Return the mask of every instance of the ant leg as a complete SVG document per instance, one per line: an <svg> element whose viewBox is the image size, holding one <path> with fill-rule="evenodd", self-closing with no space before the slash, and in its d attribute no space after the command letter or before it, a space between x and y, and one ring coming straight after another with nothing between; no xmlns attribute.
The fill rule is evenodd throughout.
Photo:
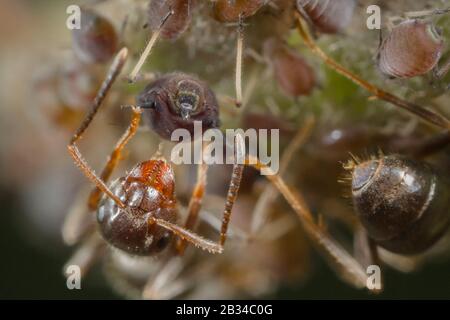
<svg viewBox="0 0 450 320"><path fill-rule="evenodd" d="M75 163L84 174L90 180L103 192L116 202L119 207L125 208L125 205L121 202L119 198L114 195L100 178L96 174L93 169L91 169L81 154L76 144L78 140L80 140L83 134L90 124L100 107L112 85L122 69L126 61L128 53L127 48L122 48L115 58L105 79L95 98L90 111L77 130L71 139L67 148Z"/></svg>
<svg viewBox="0 0 450 320"><path fill-rule="evenodd" d="M371 239L369 237L365 229L360 225L356 229L354 233L354 238L353 243L354 247L354 255L356 260L366 269L370 266L376 265L380 268L380 261L378 253L378 249L376 243ZM383 290L383 281L381 278L380 288L374 289L372 290L380 292Z"/></svg>
<svg viewBox="0 0 450 320"><path fill-rule="evenodd" d="M81 272L82 277L88 272L90 268L97 259L101 258L105 252L107 246L101 237L97 233L93 233L73 255L65 265L63 269L64 274L70 266L74 265L79 267Z"/></svg>
<svg viewBox="0 0 450 320"><path fill-rule="evenodd" d="M242 67L243 45L244 41L242 17L240 14L237 32L236 58L235 82L236 90L236 98L235 103L237 107L241 107L242 103Z"/></svg>
<svg viewBox="0 0 450 320"><path fill-rule="evenodd" d="M169 222L163 219L161 219L150 217L148 221L149 224L155 224L166 229L170 231L183 240L187 241L197 247L214 254L221 253L223 252L223 247L220 245L212 241L206 239L186 229L175 224Z"/></svg>
<svg viewBox="0 0 450 320"><path fill-rule="evenodd" d="M306 29L304 28L301 16L296 12L297 20L297 28L300 35L304 42L314 54L321 58L327 65L338 73L344 76L369 92L373 94L374 98L382 100L392 104L409 112L428 122L445 129L450 129L450 122L447 118L424 107L407 101L381 89L362 79L338 63L330 57L319 47L317 45L308 33Z"/></svg>
<svg viewBox="0 0 450 320"><path fill-rule="evenodd" d="M272 172L270 168L262 163L253 156L248 156L245 163L254 167L259 170L265 169L267 174L266 177L279 191L297 214L306 233L313 243L323 255L330 265L344 281L358 288L366 287L367 283L367 275L363 267L342 247L321 228L317 226L309 209L301 194L292 191L279 176Z"/></svg>
<svg viewBox="0 0 450 320"><path fill-rule="evenodd" d="M135 134L138 129L141 117L141 109L132 106L133 115L129 126L124 133L117 143L109 157L100 176L101 180L106 183L109 179L114 169L117 165L120 159L122 150ZM91 193L88 201L88 205L91 210L95 210L97 207L101 197L101 192L100 188L96 187Z"/></svg>
<svg viewBox="0 0 450 320"><path fill-rule="evenodd" d="M245 152L245 143L243 138L241 135L237 135L234 139L234 162L230 181L226 199L225 208L224 207L222 222L220 238L220 245L223 246L226 240L228 227L231 216L232 209L237 197L241 181L244 168Z"/></svg>
<svg viewBox="0 0 450 320"><path fill-rule="evenodd" d="M186 221L184 227L189 230L191 230L195 227L198 217L205 191L207 174L208 167L207 163L203 159L201 163L197 167L197 181L192 194L188 207L188 213ZM179 255L183 254L186 247L186 241L181 239L177 242L176 247ZM202 150L205 150L205 144L204 144Z"/></svg>
<svg viewBox="0 0 450 320"><path fill-rule="evenodd" d="M268 217L269 209L271 205L276 199L278 195L273 185L267 184L256 202L251 225L251 234L253 235L260 231L263 225L266 221ZM305 142L309 138L314 122L314 118L310 117L298 132L283 153L280 163L279 175L282 176L286 171L295 153Z"/></svg>
<svg viewBox="0 0 450 320"><path fill-rule="evenodd" d="M151 51L153 47L160 35L162 29L165 23L174 13L175 12L171 9L166 15L163 19L160 26L159 27L152 35L146 47L143 52L134 68L130 74L127 80L131 83L135 82L138 74L143 65L151 52Z"/></svg>
<svg viewBox="0 0 450 320"><path fill-rule="evenodd" d="M95 221L92 220L91 212L86 208L86 200L89 194L88 188L83 188L76 196L75 200L72 203L64 220L62 228L62 236L64 243L70 246L77 243L88 234L95 230Z"/></svg>

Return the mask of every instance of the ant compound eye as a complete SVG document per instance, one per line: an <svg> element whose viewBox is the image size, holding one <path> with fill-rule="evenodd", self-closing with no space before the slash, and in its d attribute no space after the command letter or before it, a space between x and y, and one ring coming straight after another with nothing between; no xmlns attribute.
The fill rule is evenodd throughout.
<svg viewBox="0 0 450 320"><path fill-rule="evenodd" d="M356 191L359 190L370 183L371 180L374 176L378 167L379 167L379 162L375 160L372 160L362 163L354 168L352 176L352 190Z"/></svg>
<svg viewBox="0 0 450 320"><path fill-rule="evenodd" d="M381 72L393 78L409 78L422 75L433 69L437 64L442 55L444 44L443 40L432 23L416 20L407 20L397 25L383 42L378 53L378 66Z"/></svg>
<svg viewBox="0 0 450 320"><path fill-rule="evenodd" d="M202 81L190 75L179 73L174 73L163 76L147 86L137 98L137 104L141 106L148 106L144 115L144 119L156 133L165 139L170 140L173 131L180 128L187 129L193 136L194 132L194 121L200 121L202 126L203 131L212 128L217 128L219 125L219 107L215 96L211 89Z"/></svg>
<svg viewBox="0 0 450 320"><path fill-rule="evenodd" d="M73 47L75 53L79 59L86 63L104 63L110 60L118 49L118 37L114 27L110 21L94 12L94 11L83 9L81 12L81 28L72 30Z"/></svg>
<svg viewBox="0 0 450 320"><path fill-rule="evenodd" d="M338 33L344 29L350 24L356 5L356 0L335 0L331 1L327 0L297 0L296 2L298 11L310 21L314 24L318 31L328 34L333 34Z"/></svg>
<svg viewBox="0 0 450 320"><path fill-rule="evenodd" d="M367 230L370 237L374 239L378 244L393 252L408 254L420 252L426 249L436 241L447 228L449 220L447 210L450 198L450 191L448 182L436 174L427 164L401 156L393 155L374 160L365 161L354 166L352 174L352 193L353 203L362 223Z"/></svg>

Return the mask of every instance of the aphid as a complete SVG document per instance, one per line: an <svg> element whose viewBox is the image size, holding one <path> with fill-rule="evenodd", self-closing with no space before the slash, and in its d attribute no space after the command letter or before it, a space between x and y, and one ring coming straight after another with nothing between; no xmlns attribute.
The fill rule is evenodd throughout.
<svg viewBox="0 0 450 320"><path fill-rule="evenodd" d="M169 140L173 131L178 128L186 128L192 135L194 131L194 121L202 121L203 130L219 127L219 107L215 96L211 89L203 82L195 77L181 73L173 73L161 77L150 84L139 95L136 100L137 104L145 110L144 117L153 129L156 132L163 138Z"/></svg>
<svg viewBox="0 0 450 320"><path fill-rule="evenodd" d="M378 66L381 72L393 78L409 78L425 74L436 67L443 53L444 47L444 40L431 22L427 22L420 20L406 20L395 27L388 36L383 41L380 47L378 55Z"/></svg>
<svg viewBox="0 0 450 320"><path fill-rule="evenodd" d="M148 24L152 32L156 32L160 29L160 36L165 39L173 40L180 36L188 27L192 18L191 14L194 1L190 0L151 0L148 9ZM171 11L174 13L165 22L164 20L167 15Z"/></svg>
<svg viewBox="0 0 450 320"><path fill-rule="evenodd" d="M148 13L148 24L153 33L147 45L129 76L129 81L134 82L147 57L149 56L154 45L160 36L166 39L172 40L178 38L187 28L191 20L191 13L193 4L192 0L152 0L149 2Z"/></svg>
<svg viewBox="0 0 450 320"><path fill-rule="evenodd" d="M356 4L356 0L296 0L297 8L304 18L308 20L317 30L323 33L330 34L338 33L345 29L350 24Z"/></svg>
<svg viewBox="0 0 450 320"><path fill-rule="evenodd" d="M129 81L134 82L145 61L149 55L155 43L160 36L168 39L175 39L183 33L187 28L191 20L191 12L194 1L186 0L173 0L169 1L159 0L151 0L149 7L149 25L152 29L153 33L144 51L129 76ZM242 66L243 44L243 19L255 14L257 10L266 3L263 1L239 1L231 3L227 1L220 1L215 4L215 12L220 12L225 15L220 14L217 19L222 22L238 22L238 30L236 56L236 75L235 79L236 89L236 93L235 106L240 107L242 103L242 86L241 82Z"/></svg>
<svg viewBox="0 0 450 320"><path fill-rule="evenodd" d="M352 195L353 203L361 221L369 236L380 246L392 252L403 254L414 254L423 252L435 243L443 234L447 230L450 220L448 209L450 202L450 184L445 175L440 174L428 164L402 156L391 155L365 161L352 165Z"/></svg>
<svg viewBox="0 0 450 320"><path fill-rule="evenodd" d="M252 16L262 7L266 4L267 0L232 0L234 1L226 0L219 0L214 2L214 18L221 22L237 22L242 19L245 19Z"/></svg>
<svg viewBox="0 0 450 320"><path fill-rule="evenodd" d="M274 74L279 86L285 94L294 97L305 95L309 95L315 86L316 82L314 71L301 56L285 46L282 42L274 38L272 38L265 41L264 46L264 52L273 67Z"/></svg>
<svg viewBox="0 0 450 320"><path fill-rule="evenodd" d="M114 27L108 19L89 9L82 9L81 14L81 28L72 30L73 48L75 53L80 60L86 63L104 63L110 60L117 51L119 42L117 33Z"/></svg>
<svg viewBox="0 0 450 320"><path fill-rule="evenodd" d="M329 56L317 45L311 36L302 24L302 20L299 14L297 14L297 28L301 37L312 52L322 59L327 65L338 73L344 76L366 90L378 99L385 101L409 112L414 115L435 125L448 130L450 129L450 121L444 116L420 105L407 101L368 82L344 67ZM450 68L450 64L446 65L445 69Z"/></svg>

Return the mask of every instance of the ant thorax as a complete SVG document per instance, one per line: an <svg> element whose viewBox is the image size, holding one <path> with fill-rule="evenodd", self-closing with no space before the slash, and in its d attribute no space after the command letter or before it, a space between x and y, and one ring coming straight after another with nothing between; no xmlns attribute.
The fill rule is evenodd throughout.
<svg viewBox="0 0 450 320"><path fill-rule="evenodd" d="M149 218L163 219L173 223L177 221L176 201L174 195L174 178L172 168L163 160L151 160L139 164L131 170L129 174L114 181L110 187L113 193L126 207L122 208L110 197L104 196L97 212L97 219L103 237L112 245L128 253L139 255L151 255L162 251L170 243L171 237L170 232L156 225L149 223Z"/></svg>

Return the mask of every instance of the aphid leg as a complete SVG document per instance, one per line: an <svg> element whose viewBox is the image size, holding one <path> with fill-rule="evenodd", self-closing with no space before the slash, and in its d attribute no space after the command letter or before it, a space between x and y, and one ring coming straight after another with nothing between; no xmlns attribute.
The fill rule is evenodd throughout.
<svg viewBox="0 0 450 320"><path fill-rule="evenodd" d="M221 253L223 252L223 247L219 244L204 238L182 227L162 219L150 217L148 221L149 225L155 224L166 229L170 231L180 238L192 244L197 247L214 254Z"/></svg>
<svg viewBox="0 0 450 320"><path fill-rule="evenodd" d="M258 233L268 219L269 209L277 198L278 194L272 184L268 184L263 191L256 202L250 229L252 235ZM294 155L301 147L309 137L314 124L314 118L312 116L306 120L304 124L297 133L284 152L281 158L280 163L279 175L282 176L286 171Z"/></svg>
<svg viewBox="0 0 450 320"><path fill-rule="evenodd" d="M141 109L132 106L133 115L129 126L119 140L113 150L108 159L100 176L100 179L106 183L109 179L114 169L117 165L121 157L122 150L135 134L138 129L141 117ZM91 210L96 210L102 194L100 189L97 186L91 193L88 201L88 205Z"/></svg>
<svg viewBox="0 0 450 320"><path fill-rule="evenodd" d="M435 79L440 80L446 76L450 70L450 58L440 67L436 68L433 72Z"/></svg>
<svg viewBox="0 0 450 320"><path fill-rule="evenodd" d="M136 78L140 70L151 52L152 49L158 38L165 23L174 13L174 12L171 8L169 11L163 19L160 26L152 35L146 47L143 52L134 68L127 79L132 83L136 81Z"/></svg>
<svg viewBox="0 0 450 320"><path fill-rule="evenodd" d="M105 184L95 173L93 169L91 169L81 154L76 144L90 124L98 111L112 85L125 64L128 53L128 49L124 48L119 51L119 52L115 58L105 79L95 98L91 109L71 139L67 148L75 163L84 174L90 180L103 192L113 199L122 209L126 206L121 202L119 198L114 195Z"/></svg>
<svg viewBox="0 0 450 320"><path fill-rule="evenodd" d="M242 65L244 40L243 25L242 16L240 16L237 31L237 35L236 58L236 63L235 78L236 94L236 98L235 103L237 107L241 107L242 103Z"/></svg>
<svg viewBox="0 0 450 320"><path fill-rule="evenodd" d="M362 79L338 63L330 57L319 47L315 43L304 27L300 15L296 13L297 17L297 27L299 34L311 51L323 60L328 66L366 90L372 94L376 98L388 102L411 113L428 122L445 129L450 129L450 122L447 118L424 107L407 101L381 89Z"/></svg>
<svg viewBox="0 0 450 320"><path fill-rule="evenodd" d="M266 178L269 179L292 207L297 214L306 233L312 242L323 255L330 265L344 281L358 288L364 288L367 284L367 275L363 267L342 247L323 230L317 226L310 211L305 202L301 194L292 191L278 175L273 172L270 168L259 161L256 157L249 155L246 160L246 164L254 167L259 170L266 169Z"/></svg>
<svg viewBox="0 0 450 320"><path fill-rule="evenodd" d="M358 226L354 233L354 239L353 243L354 255L355 259L366 269L370 266L376 266L381 269L381 265L378 253L378 249L376 243L371 239L369 237L366 231L362 226ZM381 288L377 289L380 293L383 289L383 284L382 273L380 276L380 287Z"/></svg>
<svg viewBox="0 0 450 320"><path fill-rule="evenodd" d="M430 10L414 11L406 12L405 11L404 16L409 19L413 19L422 18L430 16L446 14L450 12L450 8L447 8L443 9L434 9Z"/></svg>
<svg viewBox="0 0 450 320"><path fill-rule="evenodd" d="M192 194L190 200L188 207L188 213L184 227L189 230L193 230L196 224L204 195L205 191L207 174L208 166L203 157L202 162L197 165L197 180ZM182 255L186 247L186 241L181 239L177 242L176 247L178 254ZM205 150L205 142L202 149Z"/></svg>
<svg viewBox="0 0 450 320"><path fill-rule="evenodd" d="M93 233L88 239L86 239L82 245L76 251L65 265L62 272L66 273L66 272L70 266L76 266L80 268L82 278L87 273L96 260L102 257L107 247L105 243L101 237L97 233Z"/></svg>

